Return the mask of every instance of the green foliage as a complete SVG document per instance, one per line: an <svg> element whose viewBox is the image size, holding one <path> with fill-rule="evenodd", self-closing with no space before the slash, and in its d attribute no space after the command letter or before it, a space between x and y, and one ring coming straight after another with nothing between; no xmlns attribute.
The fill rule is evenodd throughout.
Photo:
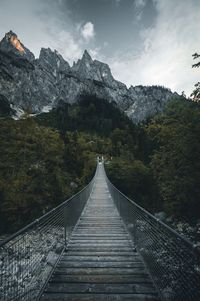
<svg viewBox="0 0 200 301"><path fill-rule="evenodd" d="M143 162L139 160L135 160L129 161L129 160L116 157L106 167L107 172L110 179L112 179L112 183L121 191L135 201L140 205L154 212L158 209L158 197L157 190L155 184L153 180L153 176L150 168L143 163Z"/></svg>
<svg viewBox="0 0 200 301"><path fill-rule="evenodd" d="M37 118L38 121L41 125L48 126L58 129L61 133L65 133L67 131L74 131L78 130L93 134L96 133L103 137L110 136L110 133L117 128L134 132L135 128L131 121L122 113L119 110L114 103L110 103L105 100L94 97L88 96L81 96L79 103L71 105L62 103L59 108L53 110L52 112L40 114Z"/></svg>
<svg viewBox="0 0 200 301"><path fill-rule="evenodd" d="M16 229L30 221L40 213L52 207L65 197L70 192L66 185L66 181L69 176L67 172L63 167L63 162L64 144L60 138L58 133L48 128L39 127L32 119L28 118L19 121L9 120L0 120L0 140L1 138L0 153L1 158L0 167L1 180L0 183L0 189L1 201L0 206L1 218L6 219L8 225L14 229Z"/></svg>
<svg viewBox="0 0 200 301"><path fill-rule="evenodd" d="M199 186L200 180L200 114L199 107L191 102L178 100L170 103L166 109L165 113L155 118L146 128L147 133L151 140L156 141L157 147L152 153L150 165L160 192L160 197L163 201L164 209L168 214L180 219L194 220L199 218L200 214L200 203L199 199L200 193L200 188Z"/></svg>
<svg viewBox="0 0 200 301"><path fill-rule="evenodd" d="M17 121L5 119L0 119L0 140L1 138L0 153L1 158L0 167L0 195L1 199L0 208L1 232L13 231L26 224L58 204L66 198L77 192L71 188L70 183L74 180L79 189L88 181L90 180L95 168L94 154L92 158L81 152L81 144L77 139L82 134L74 133L66 133L68 142L64 143L59 133L52 129L38 125L33 118L27 118ZM89 161L90 171L85 168L85 161Z"/></svg>
<svg viewBox="0 0 200 301"><path fill-rule="evenodd" d="M191 95L191 97L194 99L192 100L198 103L200 102L200 82L198 82L195 84L195 88ZM200 55L197 53L195 53L192 55L194 60L198 59L198 61L200 57ZM199 68L200 66L200 61L199 61L198 62L192 65L192 68Z"/></svg>
<svg viewBox="0 0 200 301"><path fill-rule="evenodd" d="M159 114L145 125L142 125L137 128L137 136L136 145L133 153L133 147L128 142L128 150L123 143L124 139L123 134L117 129L111 134L113 145L113 154L117 155L107 167L108 172L111 179L116 186L127 195L135 200L144 207L152 212L164 210L168 215L180 220L186 220L190 222L194 222L200 218L200 187L199 189L200 178L200 113L198 104L182 98L170 102L163 114Z"/></svg>
<svg viewBox="0 0 200 301"><path fill-rule="evenodd" d="M1 232L14 231L31 221L76 192L90 181L94 173L97 155L103 155L107 160L106 168L111 181L123 192L142 206L153 212L163 210L179 219L196 220L200 215L200 205L199 201L200 191L199 185L200 179L200 117L199 106L193 102L182 99L172 101L163 114L158 115L146 124L136 126L123 114L116 107L114 103L110 104L104 100L95 98L83 97L78 104L64 104L50 112L34 117L25 116L22 120L15 121L8 118L0 118L0 154L1 158L0 167L0 220ZM71 185L73 181L77 185Z"/></svg>

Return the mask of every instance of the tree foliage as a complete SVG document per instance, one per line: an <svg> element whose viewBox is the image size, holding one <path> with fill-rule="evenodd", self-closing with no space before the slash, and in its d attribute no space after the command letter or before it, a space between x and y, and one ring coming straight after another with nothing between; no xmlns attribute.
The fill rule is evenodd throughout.
<svg viewBox="0 0 200 301"><path fill-rule="evenodd" d="M117 109L114 103L109 103L104 100L93 97L83 97L78 104L64 104L48 113L44 113L35 117L24 116L24 118L16 121L5 117L0 119L0 154L1 158L0 167L0 224L2 232L13 231L26 224L61 202L89 182L94 172L96 155L103 155L107 160L106 169L111 180L119 189L148 210L152 212L163 210L178 219L194 220L199 218L200 214L199 198L200 194L199 184L200 180L200 118L199 105L184 98L171 101L164 113L156 116L145 124L136 126L122 113Z"/></svg>
<svg viewBox="0 0 200 301"><path fill-rule="evenodd" d="M200 181L200 113L198 105L196 105L190 102L177 100L169 104L165 113L155 118L146 128L147 134L152 141L156 141L157 146L151 155L150 167L154 175L154 178L158 186L161 200L163 201L164 210L170 215L180 219L194 220L199 218L200 214L200 203L199 199L200 193L200 189L199 185Z"/></svg>
<svg viewBox="0 0 200 301"><path fill-rule="evenodd" d="M192 97L194 101L199 103L200 101L200 82L198 82L195 84L195 88L191 95L191 97ZM192 55L194 60L199 59L200 57L200 55L197 53L195 53ZM191 68L199 68L200 66L200 61L199 61L191 66L193 67Z"/></svg>

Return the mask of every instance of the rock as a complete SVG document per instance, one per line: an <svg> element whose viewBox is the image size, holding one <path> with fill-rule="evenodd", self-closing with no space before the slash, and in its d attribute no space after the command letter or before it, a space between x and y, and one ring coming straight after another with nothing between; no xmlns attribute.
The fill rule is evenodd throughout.
<svg viewBox="0 0 200 301"><path fill-rule="evenodd" d="M9 32L5 34L5 36L0 43L0 50L4 51L4 52L12 54L17 56L28 60L31 61L35 60L34 54L30 52L30 50L25 47L18 38L18 37L14 32L10 30Z"/></svg>
<svg viewBox="0 0 200 301"><path fill-rule="evenodd" d="M162 211L162 212L155 213L154 216L158 219L162 221L166 221L166 213Z"/></svg>
<svg viewBox="0 0 200 301"><path fill-rule="evenodd" d="M41 48L39 59L36 59L29 49L26 48L18 38L16 34L10 31L5 36L0 43L0 90L2 95L15 111L16 118L20 117L24 111L35 114L43 112L47 112L63 103L67 103L71 104L77 102L82 95L90 95L105 99L110 102L114 102L120 110L126 113L131 120L135 123L141 122L163 110L170 99L174 97L178 97L178 93L172 93L170 90L163 87L155 86L148 87L142 86L131 87L128 89L125 84L115 80L108 65L99 61L92 59L86 49L83 56L71 67L57 51L53 51L49 48Z"/></svg>
<svg viewBox="0 0 200 301"><path fill-rule="evenodd" d="M46 260L49 265L53 267L55 264L57 259L57 255L53 252L51 250L48 254L47 258L46 259Z"/></svg>
<svg viewBox="0 0 200 301"><path fill-rule="evenodd" d="M61 253L63 249L63 245L59 243L58 243L55 250L56 254L61 254Z"/></svg>
<svg viewBox="0 0 200 301"><path fill-rule="evenodd" d="M173 222L173 218L174 217L170 216L166 218L166 222L170 224L174 223Z"/></svg>
<svg viewBox="0 0 200 301"><path fill-rule="evenodd" d="M131 86L129 90L131 99L133 100L133 104L129 106L129 108L125 111L128 116L132 119L134 123L138 123L147 119L163 111L166 105L172 98L176 98L180 96L176 93L172 93L169 89L159 86L137 86L135 87Z"/></svg>
<svg viewBox="0 0 200 301"><path fill-rule="evenodd" d="M15 110L12 109L11 105L6 97L0 94L0 116L3 117L13 116L15 114Z"/></svg>
<svg viewBox="0 0 200 301"><path fill-rule="evenodd" d="M17 266L17 270L16 275L20 275L26 268L26 266L21 263L20 262Z"/></svg>
<svg viewBox="0 0 200 301"><path fill-rule="evenodd" d="M76 188L79 186L74 182L71 182L70 185L70 187L75 189Z"/></svg>

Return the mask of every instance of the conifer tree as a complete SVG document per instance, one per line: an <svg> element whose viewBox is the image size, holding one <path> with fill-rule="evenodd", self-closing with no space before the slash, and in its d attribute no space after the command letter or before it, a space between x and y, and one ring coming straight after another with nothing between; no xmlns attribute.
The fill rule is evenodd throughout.
<svg viewBox="0 0 200 301"><path fill-rule="evenodd" d="M200 102L200 82L197 82L195 85L195 90L192 92L191 97L194 99L192 100L198 103ZM200 58L200 54L196 53L195 53L192 55L194 60L198 59ZM191 66L193 67L191 68L199 68L200 66L200 61L199 61Z"/></svg>

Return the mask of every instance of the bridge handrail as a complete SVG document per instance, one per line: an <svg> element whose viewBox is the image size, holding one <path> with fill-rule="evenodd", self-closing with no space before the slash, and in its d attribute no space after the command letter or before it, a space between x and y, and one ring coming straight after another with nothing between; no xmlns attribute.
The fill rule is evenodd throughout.
<svg viewBox="0 0 200 301"><path fill-rule="evenodd" d="M96 172L90 183L77 193L62 203L12 235L2 242L0 244L0 300L5 301L26 301L37 300L43 287L45 282L63 251L73 230L92 191L96 175L98 171L98 163L97 165Z"/></svg>
<svg viewBox="0 0 200 301"><path fill-rule="evenodd" d="M120 214L130 234L138 252L139 252L144 263L160 295L161 300L168 301L181 301L185 300L190 301L195 301L200 300L200 250L198 245L194 244L186 238L181 235L147 211L125 195L114 186L108 178L104 169L109 190L114 200Z"/></svg>
<svg viewBox="0 0 200 301"><path fill-rule="evenodd" d="M139 205L138 204L123 193L114 185L112 183L107 176L107 180L109 183L109 185L113 186L114 189L131 203L150 217L158 223L167 229L173 235L174 235L179 238L192 248L197 252L200 254L200 246L197 244L192 243L188 238L180 234L175 230L163 222L158 218L157 218L152 214L148 211Z"/></svg>
<svg viewBox="0 0 200 301"><path fill-rule="evenodd" d="M22 233L28 232L26 231L30 229L35 225L36 225L43 220L49 216L55 211L66 206L68 202L72 201L75 198L80 194L89 186L92 181L92 179L89 184L88 184L75 194L73 195L69 198L57 206L53 208L49 211L33 221L21 229L11 235L7 238L0 242L0 248L4 246L4 245L18 236L24 234Z"/></svg>

